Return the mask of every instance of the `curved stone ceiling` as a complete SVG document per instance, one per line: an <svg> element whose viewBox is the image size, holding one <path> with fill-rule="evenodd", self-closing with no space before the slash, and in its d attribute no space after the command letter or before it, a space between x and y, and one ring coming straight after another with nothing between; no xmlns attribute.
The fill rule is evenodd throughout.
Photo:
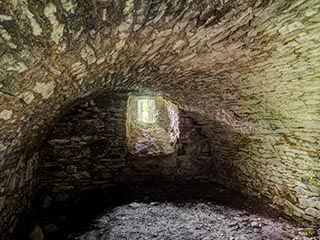
<svg viewBox="0 0 320 240"><path fill-rule="evenodd" d="M306 1L229 1L77 1L61 0L56 2L16 0L1 3L0 23L1 37L0 99L1 109L0 115L2 140L0 149L3 155L15 146L31 143L54 117L58 115L62 108L80 98L102 89L139 89L165 93L188 108L217 117L228 115L233 118L239 128L246 128L250 123L236 106L232 109L221 100L229 102L246 94L246 86L264 84L264 80L281 75L286 69L277 69L279 57L286 57L281 61L291 63L293 56L287 48L306 44L304 34L300 34L300 38L293 42L290 33L306 27L304 23L318 11ZM310 67L315 70L318 64L313 63ZM294 18L302 11L299 21Z"/></svg>

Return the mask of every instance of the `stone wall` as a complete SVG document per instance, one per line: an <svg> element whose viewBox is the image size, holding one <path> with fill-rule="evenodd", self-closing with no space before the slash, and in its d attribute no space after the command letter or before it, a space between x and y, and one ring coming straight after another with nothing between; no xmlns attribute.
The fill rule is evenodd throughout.
<svg viewBox="0 0 320 240"><path fill-rule="evenodd" d="M284 213L288 216L300 222L308 221L320 224L320 210L319 145L319 139L316 131L310 130L318 128L316 124L311 127L305 127L308 123L306 114L303 120L275 116L280 112L272 112L276 109L276 105L273 105L269 113L262 114L256 111L256 106L250 109L252 116L256 116L257 125L252 129L252 133L248 134L235 131L230 124L214 121L204 126L202 131L206 134L209 143L211 147L212 157L217 173L214 180L230 188L263 201ZM298 110L293 103L289 108L292 114L299 112L304 113L310 110L305 102L298 100L304 107ZM230 120L235 122L235 116L229 115L225 115L225 121ZM286 96L279 96L280 99Z"/></svg>
<svg viewBox="0 0 320 240"><path fill-rule="evenodd" d="M0 212L1 216L0 239L5 236L5 234L14 232L14 228L18 221L17 215L18 216L30 207L31 204L30 199L33 199L38 185L38 177L36 174L38 167L38 163L39 155L37 151L32 153L21 153L17 159L15 159L15 165L8 169L0 172L0 176L5 180L0 182Z"/></svg>
<svg viewBox="0 0 320 240"><path fill-rule="evenodd" d="M126 141L126 127L127 93L119 93L110 95L103 95L75 107L56 124L41 150L40 177L40 190L51 196L56 201L62 201L71 197L75 197L87 191L100 191L106 188L120 184L158 183L170 181L210 181L215 172L211 161L210 150L206 137L202 132L200 125L192 119L192 113L181 112L180 123L181 136L176 151L170 155L138 157L127 152Z"/></svg>
<svg viewBox="0 0 320 240"><path fill-rule="evenodd" d="M317 156L315 141L305 135L304 141L298 141L296 136L305 130L288 127L282 128L276 127L277 120L268 118L258 120L269 128L262 136L256 137L260 128L252 129L257 133L240 132L235 130L236 116L226 112L222 112L219 120L213 121L200 114L184 111L180 111L180 130L181 134L176 152L172 155L153 157L138 157L127 153L125 140L126 136L125 128L127 99L127 92L100 96L74 108L66 115L59 122L54 128L41 151L40 184L41 188L58 201L67 199L71 196L75 196L84 191L99 190L120 184L169 181L210 181L218 182L232 189L262 200L274 208L279 209L287 215L297 220L303 219L315 222L319 221L320 199L318 188L317 171ZM303 150L310 146L310 150L307 155ZM286 121L283 117L278 123ZM262 140L265 135L266 141Z"/></svg>

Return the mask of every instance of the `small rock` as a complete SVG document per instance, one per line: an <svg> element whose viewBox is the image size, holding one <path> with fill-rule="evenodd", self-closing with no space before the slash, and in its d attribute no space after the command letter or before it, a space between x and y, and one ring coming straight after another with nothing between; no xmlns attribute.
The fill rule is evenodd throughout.
<svg viewBox="0 0 320 240"><path fill-rule="evenodd" d="M128 205L130 206L128 207L137 208L141 205L138 203L134 202Z"/></svg>
<svg viewBox="0 0 320 240"><path fill-rule="evenodd" d="M254 222L256 221L252 222L251 223L251 227L256 228L257 228L261 227L258 222Z"/></svg>
<svg viewBox="0 0 320 240"><path fill-rule="evenodd" d="M152 206L156 206L160 204L159 202L151 202L150 205Z"/></svg>
<svg viewBox="0 0 320 240"><path fill-rule="evenodd" d="M44 235L42 229L37 225L30 234L29 237L30 240L44 240Z"/></svg>

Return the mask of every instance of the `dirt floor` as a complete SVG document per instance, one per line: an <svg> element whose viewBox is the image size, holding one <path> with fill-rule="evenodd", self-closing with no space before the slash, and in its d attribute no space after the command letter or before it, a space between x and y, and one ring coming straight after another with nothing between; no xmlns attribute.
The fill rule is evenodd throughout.
<svg viewBox="0 0 320 240"><path fill-rule="evenodd" d="M320 231L318 227L305 224L297 224L283 218L268 207L257 202L252 199L245 198L218 185L196 184L188 184L176 186L169 185L160 187L155 185L143 186L135 186L127 188L117 188L117 191L104 195L93 195L71 204L59 210L52 207L51 212L43 215L39 225L44 231L45 240L148 240L152 239L163 240L272 240L288 239L303 240L320 240Z"/></svg>

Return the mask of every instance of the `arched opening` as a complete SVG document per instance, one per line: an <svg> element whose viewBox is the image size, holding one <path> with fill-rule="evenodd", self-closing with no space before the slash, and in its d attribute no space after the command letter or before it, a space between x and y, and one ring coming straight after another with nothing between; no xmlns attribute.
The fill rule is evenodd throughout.
<svg viewBox="0 0 320 240"><path fill-rule="evenodd" d="M172 150L166 152L162 151L150 154L135 154L130 152L127 145L128 111L132 111L130 100L135 93L128 91L119 91L111 93L106 93L87 99L82 103L71 108L65 114L53 127L40 148L39 179L38 194L33 211L28 221L31 226L17 229L26 235L28 231L32 232L33 225L36 221L46 236L60 238L67 226L72 228L72 222L81 217L85 222L92 217L87 211L88 204L98 206L106 206L131 200L133 196L142 198L149 197L160 201L174 197L172 189L176 189L177 193L183 192L184 185L191 186L199 181L208 184L213 182L214 172L214 165L211 160L210 145L202 128L204 123L198 123L193 113L180 109L179 114L176 106L161 97L157 97L158 101L155 105L153 110L163 111L142 124L153 129L159 126L167 131L166 144L171 144ZM135 115L139 114L138 105L140 101L135 101ZM163 199L159 191L169 192ZM85 205L81 208L77 209L75 202ZM97 213L98 209L89 206L93 213ZM176 137L181 131L180 138ZM133 116L140 120L139 116ZM84 213L78 215L79 211Z"/></svg>
<svg viewBox="0 0 320 240"><path fill-rule="evenodd" d="M210 147L200 126L190 117L191 113L180 111L179 119L177 119L177 109L160 97L154 110L160 109L164 113L158 113L157 121L147 123L143 122L143 131L153 131L152 135L158 127L165 132L164 136L155 135L156 140L165 142L151 148L152 151L156 150L159 152L143 152L139 154L130 152L128 137L128 127L136 116L128 116L129 112L134 110L134 114L138 114L138 101L132 101L132 93L125 91L120 92L103 94L72 108L70 112L63 116L60 121L56 124L47 138L41 150L40 177L40 188L45 188L61 200L71 194L76 194L89 189L102 189L111 185L131 183L141 183L152 180L157 182L194 180L198 178L209 178L206 173L213 172L213 165L210 154ZM150 147L149 143L136 138L137 134L133 140L140 141L142 147ZM161 144L169 144L170 148L166 153ZM177 137L177 132L182 132L179 140ZM131 109L133 104L135 108ZM176 124L180 121L180 125Z"/></svg>
<svg viewBox="0 0 320 240"><path fill-rule="evenodd" d="M179 138L175 138L174 151L166 153L162 151L158 154L136 154L129 151L128 145L128 111L134 111L132 118L147 129L157 127L157 109L164 110L167 115L173 107L162 98L160 104L152 101L156 97L139 97L132 99L137 93L129 91L106 92L87 99L82 103L73 107L56 123L40 148L39 180L38 193L31 211L15 236L22 238L30 234L36 236L42 234L51 239L84 239L92 236L113 239L124 237L161 239L167 236L175 236L180 233L185 234L193 234L197 238L207 235L213 239L222 236L235 237L243 233L246 237L271 236L260 230L270 216L264 214L266 207L244 198L226 189L223 185L227 185L237 177L229 175L237 172L236 162L221 160L233 154L231 150L242 145L232 142L234 135L226 125L208 120L199 114L181 109L174 108L174 123L180 123L175 131L179 133ZM166 231L166 225L158 222L163 211L179 225L174 233ZM141 223L141 219L147 218L154 227L146 226L147 232L138 227ZM209 219L214 218L226 219L225 227L221 228ZM273 221L268 227L279 225L289 231L285 222ZM242 233L238 231L239 221L249 221L248 225L241 225ZM203 232L196 232L199 225L206 226L207 230ZM169 128L174 125L168 119L165 126ZM187 219L196 216L192 223L186 224ZM255 209L246 209L249 205L255 205ZM120 215L128 221L119 220ZM134 234L130 229L136 229ZM129 224L130 228L124 228ZM276 238L278 233L274 233Z"/></svg>

